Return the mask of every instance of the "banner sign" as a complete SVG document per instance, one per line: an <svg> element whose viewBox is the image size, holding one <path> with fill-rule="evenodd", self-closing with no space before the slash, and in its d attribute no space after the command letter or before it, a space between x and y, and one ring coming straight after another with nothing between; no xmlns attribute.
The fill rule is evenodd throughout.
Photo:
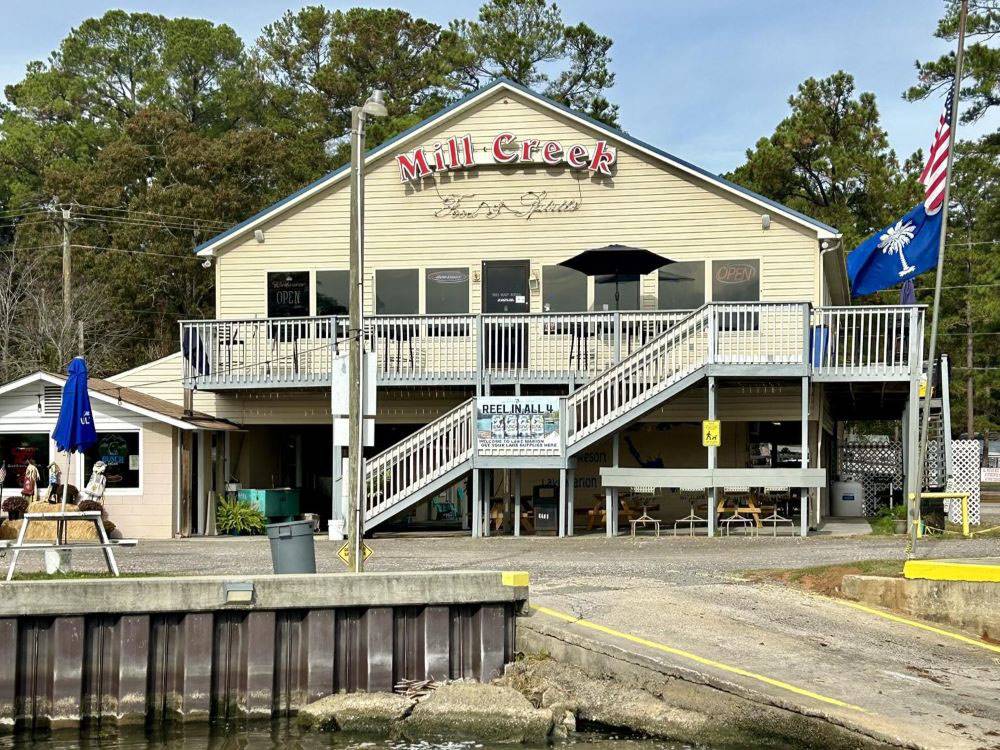
<svg viewBox="0 0 1000 750"><path fill-rule="evenodd" d="M560 397L534 396L513 396L509 397L478 397L476 405L476 432L478 451L481 455L560 455L562 450L560 424Z"/></svg>
<svg viewBox="0 0 1000 750"><path fill-rule="evenodd" d="M551 166L565 165L571 169L609 176L617 160L617 150L605 140L597 140L593 146L578 144L565 145L558 141L533 138L519 138L513 133L505 132L497 135L480 149L474 145L471 135L453 136L429 149L420 148L408 154L397 154L396 159L402 183L418 181L437 172L470 169L482 164L511 165L525 164Z"/></svg>

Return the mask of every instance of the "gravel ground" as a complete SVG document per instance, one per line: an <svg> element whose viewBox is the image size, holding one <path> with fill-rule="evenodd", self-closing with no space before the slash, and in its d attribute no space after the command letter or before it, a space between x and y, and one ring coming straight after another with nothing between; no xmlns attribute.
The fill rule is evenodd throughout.
<svg viewBox="0 0 1000 750"><path fill-rule="evenodd" d="M592 534L567 539L494 537L477 541L464 536L379 538L370 542L375 552L367 568L374 571L473 569L529 570L533 602L863 707L863 715L836 708L845 722L856 721L920 747L1000 748L1000 654L849 608L842 604L771 583L744 581L739 574L748 569L805 567L870 559L904 559L904 540L884 537L743 538L651 537L610 539ZM137 549L119 552L122 571L203 574L271 572L267 540L241 537L141 542ZM922 541L918 556L930 558L1000 556L999 539ZM830 706L759 681L721 672L715 675L812 711L830 711ZM317 537L318 568L324 573L344 570L336 555L339 544ZM714 668L621 641L616 642L671 665L710 671ZM87 551L74 554L74 568L101 570L101 558ZM27 555L23 570L39 569L41 555Z"/></svg>
<svg viewBox="0 0 1000 750"><path fill-rule="evenodd" d="M594 534L563 539L532 537L494 537L477 540L464 536L377 538L368 542L375 552L367 567L374 571L471 569L529 570L533 584L552 583L599 574L624 582L637 577L664 581L674 585L703 582L750 569L807 567L869 559L905 559L904 540L891 537L745 537L713 538L664 535L658 539L650 536L609 538ZM271 573L269 545L264 538L220 537L212 538L156 541L142 540L135 549L118 551L117 556L123 572L191 574ZM922 540L917 556L932 558L1000 555L1000 539ZM341 545L318 535L315 547L319 572L339 572L345 569L335 554ZM97 551L74 552L74 569L104 570L103 560ZM42 570L41 554L22 554L17 570Z"/></svg>

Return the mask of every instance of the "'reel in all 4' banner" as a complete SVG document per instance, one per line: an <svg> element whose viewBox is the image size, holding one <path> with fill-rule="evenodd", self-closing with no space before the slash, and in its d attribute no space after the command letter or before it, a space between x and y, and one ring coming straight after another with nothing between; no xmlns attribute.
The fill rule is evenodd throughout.
<svg viewBox="0 0 1000 750"><path fill-rule="evenodd" d="M560 401L559 397L534 396L514 396L510 397L477 397L476 435L479 453L485 455L557 455L561 454L560 411Z"/></svg>

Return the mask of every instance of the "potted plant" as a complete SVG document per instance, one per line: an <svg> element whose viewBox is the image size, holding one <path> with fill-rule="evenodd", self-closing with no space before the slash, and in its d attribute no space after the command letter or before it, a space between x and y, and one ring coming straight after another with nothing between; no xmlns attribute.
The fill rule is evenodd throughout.
<svg viewBox="0 0 1000 750"><path fill-rule="evenodd" d="M21 519L24 513L28 510L29 504L29 498L22 495L12 495L4 500L2 504L2 510L6 512L9 520L16 520Z"/></svg>
<svg viewBox="0 0 1000 750"><path fill-rule="evenodd" d="M223 499L218 504L216 515L216 526L219 534L240 535L259 534L263 533L267 519L260 510L246 501Z"/></svg>

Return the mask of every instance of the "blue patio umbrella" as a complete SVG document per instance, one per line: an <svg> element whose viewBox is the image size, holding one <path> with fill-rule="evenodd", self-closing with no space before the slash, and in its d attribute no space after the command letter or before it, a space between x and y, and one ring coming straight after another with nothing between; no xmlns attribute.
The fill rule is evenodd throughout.
<svg viewBox="0 0 1000 750"><path fill-rule="evenodd" d="M88 373L85 360L81 357L75 357L67 368L67 379L63 389L62 399L59 416L52 436L58 450L67 452L67 466L63 486L62 510L65 510L67 499L72 453L85 451L97 442L97 436L92 414L88 390Z"/></svg>

